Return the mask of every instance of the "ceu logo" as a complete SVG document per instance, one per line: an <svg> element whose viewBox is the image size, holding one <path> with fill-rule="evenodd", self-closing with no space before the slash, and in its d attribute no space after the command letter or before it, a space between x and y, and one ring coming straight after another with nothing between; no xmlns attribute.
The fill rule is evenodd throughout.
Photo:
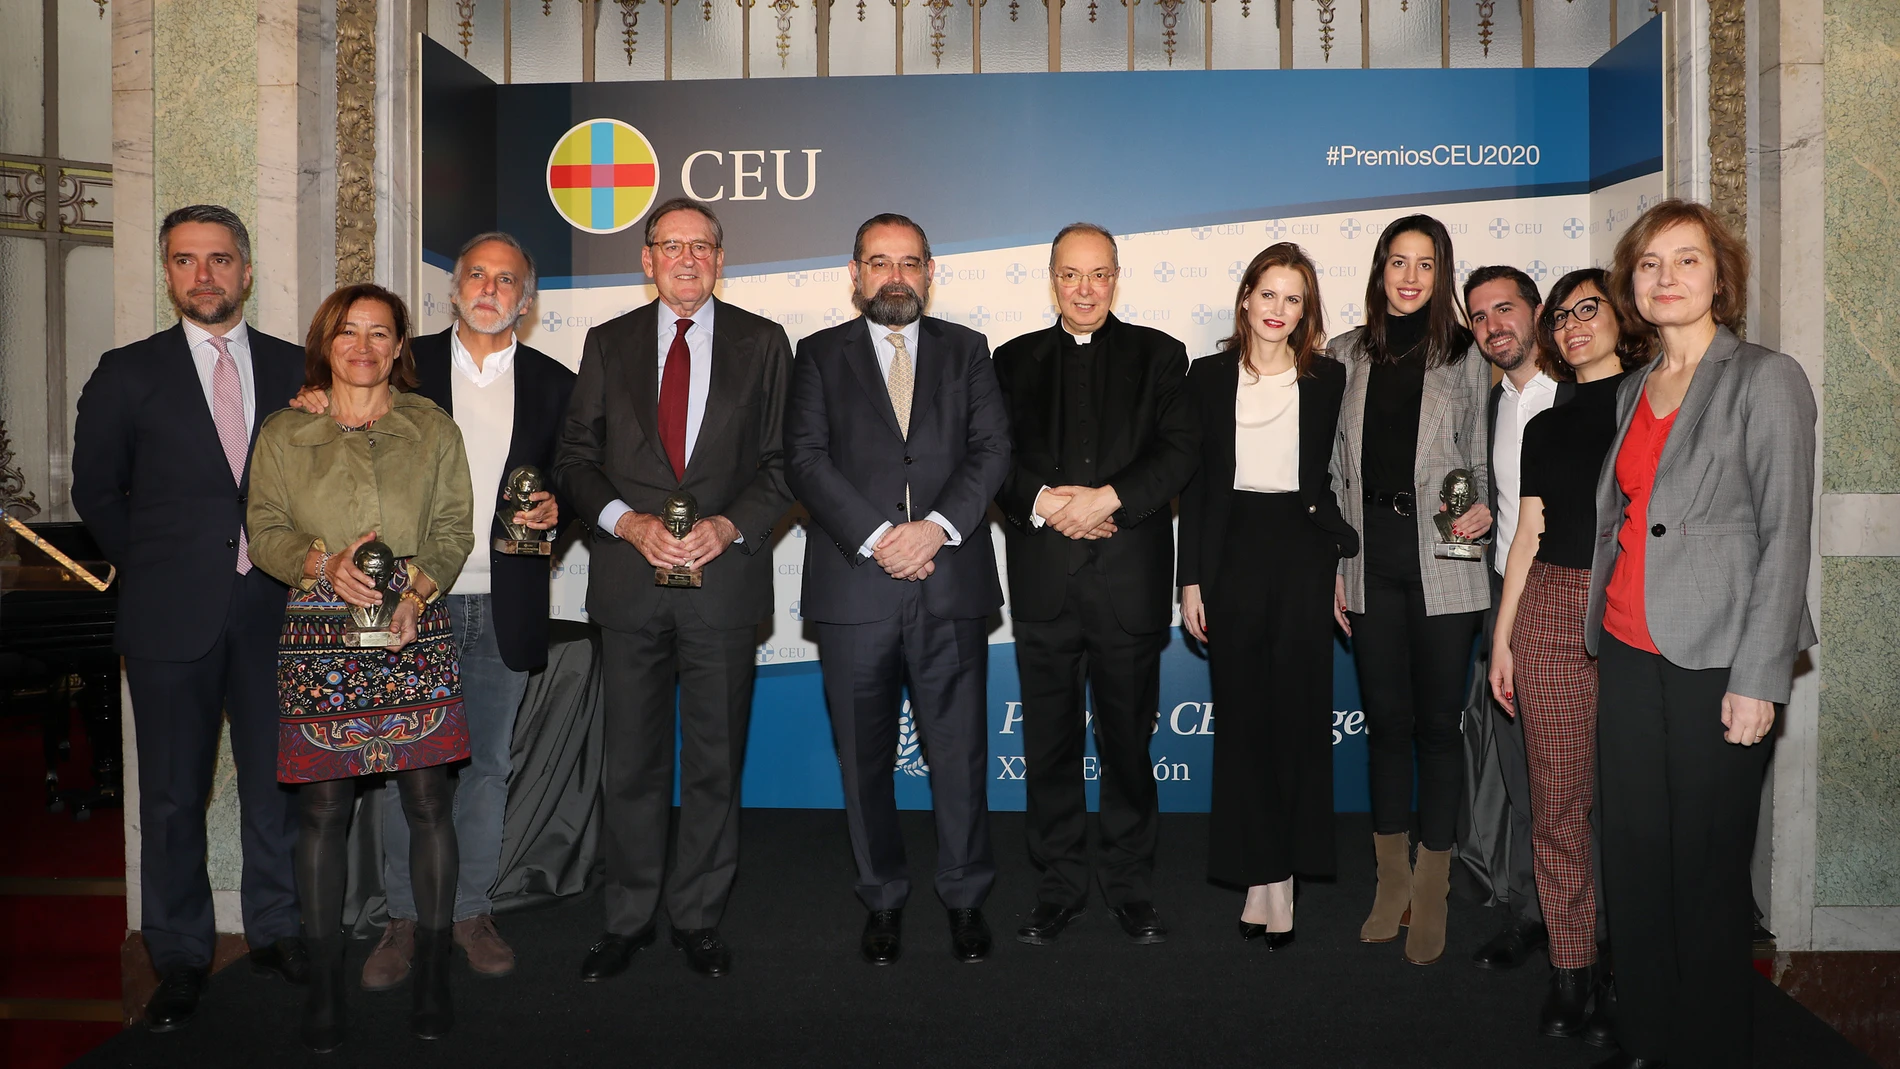
<svg viewBox="0 0 1900 1069"><path fill-rule="evenodd" d="M1549 275L1549 267L1542 260L1533 260L1526 266L1526 271L1533 280L1541 282Z"/></svg>
<svg viewBox="0 0 1900 1069"><path fill-rule="evenodd" d="M1005 276L1012 285L1019 284L1029 277L1029 271L1020 263L1013 261L1005 271Z"/></svg>
<svg viewBox="0 0 1900 1069"><path fill-rule="evenodd" d="M910 776L920 777L928 775L929 769L920 734L917 729L913 715L910 701L906 700L901 711L894 765L894 771Z"/></svg>
<svg viewBox="0 0 1900 1069"><path fill-rule="evenodd" d="M808 281L809 277L807 273L803 271L793 271L788 276L788 282L795 288L801 287Z"/></svg>
<svg viewBox="0 0 1900 1069"><path fill-rule="evenodd" d="M761 664L772 662L775 658L775 650L771 647L767 645L761 645L756 652L756 663Z"/></svg>
<svg viewBox="0 0 1900 1069"><path fill-rule="evenodd" d="M1277 240L1283 237L1287 232L1287 228L1283 221L1279 219L1274 219L1267 223L1264 228L1267 235Z"/></svg>
<svg viewBox="0 0 1900 1069"><path fill-rule="evenodd" d="M1456 262L1454 270L1457 281L1461 284L1465 279L1469 277L1473 269L1469 261L1461 259Z"/></svg>
<svg viewBox="0 0 1900 1069"><path fill-rule="evenodd" d="M572 127L556 144L548 160L547 183L550 198L557 211L575 228L594 234L612 234L632 226L655 201L657 160L652 146L644 135L629 124L614 119L595 119Z"/></svg>
<svg viewBox="0 0 1900 1069"><path fill-rule="evenodd" d="M1170 282L1175 278L1177 271L1170 261L1160 261L1154 266L1153 273L1156 280L1165 283Z"/></svg>
<svg viewBox="0 0 1900 1069"><path fill-rule="evenodd" d="M967 314L966 319L973 328L980 330L987 326L991 319L991 315L983 305L977 305Z"/></svg>
<svg viewBox="0 0 1900 1069"><path fill-rule="evenodd" d="M1238 282L1244 273L1247 265L1245 261L1236 260L1231 262L1228 268L1228 273L1232 281Z"/></svg>
<svg viewBox="0 0 1900 1069"><path fill-rule="evenodd" d="M1362 322L1362 314L1356 303L1349 302L1340 307L1340 319L1349 325L1356 326Z"/></svg>
<svg viewBox="0 0 1900 1069"><path fill-rule="evenodd" d="M541 328L550 333L557 331L562 324L561 317L554 310L546 310L540 320Z"/></svg>
<svg viewBox="0 0 1900 1069"><path fill-rule="evenodd" d="M1506 220L1501 217L1495 217L1488 225L1487 229L1495 239L1502 239L1511 232L1511 227Z"/></svg>
<svg viewBox="0 0 1900 1069"><path fill-rule="evenodd" d="M1585 228L1581 220L1575 217L1570 217L1565 220L1562 226L1563 231L1568 238L1575 239L1581 236Z"/></svg>
<svg viewBox="0 0 1900 1069"><path fill-rule="evenodd" d="M1355 240L1363 229L1356 219L1348 217L1340 224L1340 232L1347 240Z"/></svg>
<svg viewBox="0 0 1900 1069"><path fill-rule="evenodd" d="M1194 306L1190 313L1191 320L1197 325L1205 326L1214 320L1214 311L1209 305L1202 303Z"/></svg>
<svg viewBox="0 0 1900 1069"><path fill-rule="evenodd" d="M840 309L834 306L827 309L822 316L823 323L827 326L833 326L844 321L848 318Z"/></svg>
<svg viewBox="0 0 1900 1069"><path fill-rule="evenodd" d="M422 305L425 316L433 317L441 306L437 301L433 293L425 293L425 297Z"/></svg>
<svg viewBox="0 0 1900 1069"><path fill-rule="evenodd" d="M1190 231L1197 240L1204 240L1214 232L1212 226L1196 226L1190 228Z"/></svg>
<svg viewBox="0 0 1900 1069"><path fill-rule="evenodd" d="M934 281L939 285L946 285L954 279L954 273L947 261L939 261Z"/></svg>
<svg viewBox="0 0 1900 1069"><path fill-rule="evenodd" d="M1045 326L1053 325L1058 318L1057 314L1053 308L1045 308L1042 314L1042 319Z"/></svg>
<svg viewBox="0 0 1900 1069"><path fill-rule="evenodd" d="M800 600L793 600L788 607L788 615L795 621L802 622L802 615L801 611L802 603Z"/></svg>

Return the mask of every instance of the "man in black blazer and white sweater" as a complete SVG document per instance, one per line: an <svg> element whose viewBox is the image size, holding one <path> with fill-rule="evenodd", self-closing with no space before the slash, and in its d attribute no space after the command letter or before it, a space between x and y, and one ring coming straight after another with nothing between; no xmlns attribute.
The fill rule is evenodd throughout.
<svg viewBox="0 0 1900 1069"><path fill-rule="evenodd" d="M583 960L582 979L590 982L622 973L635 951L651 942L663 883L672 941L701 975L723 976L732 958L717 929L736 870L740 775L751 706L758 627L773 613L770 535L791 502L785 480L781 430L792 354L783 328L712 296L723 265L723 231L711 209L681 197L656 206L646 223L642 268L659 292L658 300L589 330L556 466L556 483L581 519L593 526L587 609L602 630L605 692L604 785L607 932ZM668 875L666 857L674 756L676 674L681 744L680 820L675 860ZM702 517L684 538L675 539L659 517L669 495L691 493ZM658 586L655 568L689 567L703 573L699 588Z"/></svg>
<svg viewBox="0 0 1900 1069"><path fill-rule="evenodd" d="M453 937L476 974L495 978L513 972L516 955L495 928L490 893L498 875L514 723L531 671L545 665L548 651L549 559L494 550L494 539L506 536L498 514L507 472L526 464L547 473L552 467L575 375L556 360L520 342L514 327L535 299L537 279L532 257L514 237L491 231L471 238L460 251L452 271L450 304L456 321L450 329L411 342L421 393L450 414L460 428L477 497L475 546L446 598L460 659L472 760L458 768L454 820L458 850L457 892L453 912ZM361 986L374 992L402 983L411 968L417 915L409 867L409 828L394 781L386 786L381 808L384 875L390 921L364 966ZM559 518L558 504L549 491L541 491L531 512L512 514L511 520L539 530L553 529ZM321 413L328 398L313 390L298 398L299 407Z"/></svg>
<svg viewBox="0 0 1900 1069"><path fill-rule="evenodd" d="M297 833L293 794L277 784L278 702L275 662L288 590L250 563L244 527L251 446L262 419L283 406L304 382L304 350L246 325L242 309L252 281L249 232L235 213L219 205L192 205L168 214L159 234L167 288L181 322L149 338L104 354L78 401L73 463L73 502L107 558L120 569L116 647L124 659L136 730L141 824L141 930L161 982L146 1007L153 1031L173 1031L191 1021L211 963L217 934L206 862L205 801L211 790L221 721L228 716L241 810L243 923L254 966L302 984L309 976L291 861Z"/></svg>
<svg viewBox="0 0 1900 1069"><path fill-rule="evenodd" d="M884 214L859 227L850 268L859 318L816 333L800 342L786 424L789 483L819 529L807 542L801 614L816 624L826 693L840 758L848 826L858 875L857 893L869 911L859 949L871 964L890 964L901 954L901 914L911 889L894 800L893 775L902 685L908 680L912 714L926 745L939 842L935 887L948 912L953 957L968 963L987 958L992 939L981 909L995 876L987 807L987 621L1003 601L985 515L1009 462L1007 415L982 335L924 314L933 264L923 229L902 215Z"/></svg>
<svg viewBox="0 0 1900 1069"><path fill-rule="evenodd" d="M1148 750L1159 700L1160 657L1173 618L1174 548L1170 503L1199 464L1200 433L1184 396L1187 357L1182 343L1160 331L1120 321L1110 313L1120 268L1114 236L1099 226L1080 222L1060 230L1051 246L1050 272L1061 322L1048 329L1018 337L998 349L994 363L1009 406L1013 443L1011 469L996 499L1005 516L1013 626L1022 692L1029 854L1042 875L1035 907L1017 934L1021 942L1051 943L1087 902L1091 879L1083 769L1086 711L1092 711L1100 761L1100 838L1094 868L1109 908L1132 941L1156 944L1167 935L1151 894L1159 808Z"/></svg>

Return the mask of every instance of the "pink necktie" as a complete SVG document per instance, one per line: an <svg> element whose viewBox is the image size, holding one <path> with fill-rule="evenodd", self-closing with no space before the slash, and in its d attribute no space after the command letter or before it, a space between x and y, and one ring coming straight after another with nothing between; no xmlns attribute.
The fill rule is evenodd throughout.
<svg viewBox="0 0 1900 1069"><path fill-rule="evenodd" d="M212 375L213 395L212 411L217 431L235 482L241 487L249 436L245 420L239 373L225 337L213 335L208 339L219 355ZM248 553L248 536L241 524L238 545L236 570L239 575L248 573L252 566Z"/></svg>

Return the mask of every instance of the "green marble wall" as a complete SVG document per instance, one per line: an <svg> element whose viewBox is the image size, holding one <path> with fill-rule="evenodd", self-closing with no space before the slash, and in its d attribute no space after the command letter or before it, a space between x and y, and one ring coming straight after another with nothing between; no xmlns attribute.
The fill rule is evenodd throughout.
<svg viewBox="0 0 1900 1069"><path fill-rule="evenodd" d="M155 0L153 7L153 139L154 233L168 211L192 203L219 203L233 210L255 231L258 196L258 59L256 34L233 31L258 24L257 0ZM162 327L177 319L168 299L161 269L156 295L155 323ZM255 299L247 304L247 316L255 317Z"/></svg>
<svg viewBox="0 0 1900 1069"><path fill-rule="evenodd" d="M1826 373L1822 480L1825 493L1900 493L1900 275L1900 136L1900 5L1890 0L1827 0L1824 29ZM1816 906L1900 906L1900 558L1836 557L1823 560L1821 605L1822 683L1819 729Z"/></svg>

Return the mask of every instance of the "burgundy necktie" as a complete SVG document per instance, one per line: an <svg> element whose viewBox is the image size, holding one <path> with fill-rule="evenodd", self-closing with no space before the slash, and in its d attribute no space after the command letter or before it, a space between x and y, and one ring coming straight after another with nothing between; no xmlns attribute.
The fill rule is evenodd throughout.
<svg viewBox="0 0 1900 1069"><path fill-rule="evenodd" d="M673 467L676 479L683 480L686 463L686 436L691 368L686 333L693 324L691 319L676 320L676 335L669 348L662 378L658 408L658 426L661 442Z"/></svg>
<svg viewBox="0 0 1900 1069"><path fill-rule="evenodd" d="M213 410L214 422L233 477L241 487L249 436L244 416L240 377L226 337L213 335L208 340L218 354L213 373ZM240 526L236 571L240 574L248 573L252 566L248 553L247 531Z"/></svg>

